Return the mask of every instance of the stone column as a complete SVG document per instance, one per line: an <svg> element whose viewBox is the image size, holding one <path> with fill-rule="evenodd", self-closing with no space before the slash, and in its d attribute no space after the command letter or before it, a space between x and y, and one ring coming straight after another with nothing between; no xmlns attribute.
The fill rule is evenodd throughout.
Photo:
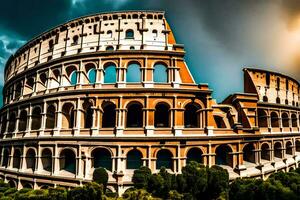
<svg viewBox="0 0 300 200"><path fill-rule="evenodd" d="M60 100L58 100L57 104L56 119L56 127L53 129L54 133L52 133L56 136L59 135L62 125L62 104Z"/></svg>
<svg viewBox="0 0 300 200"><path fill-rule="evenodd" d="M44 135L44 131L46 127L46 121L47 115L46 117L47 111L47 103L43 102L43 109L41 114L42 118L41 121L41 125L40 129L39 136L43 136Z"/></svg>
<svg viewBox="0 0 300 200"><path fill-rule="evenodd" d="M54 175L58 175L60 170L59 161L60 161L58 149L57 144L55 144L54 148L53 157L53 161L55 161L51 163L53 163L53 168L52 166L53 173Z"/></svg>
<svg viewBox="0 0 300 200"><path fill-rule="evenodd" d="M41 147L39 144L38 146L36 160L37 158L37 166L36 164L37 173L41 172L43 170L42 161L42 152Z"/></svg>
<svg viewBox="0 0 300 200"><path fill-rule="evenodd" d="M77 103L76 101L77 105L76 104L77 108L74 108L75 113L76 111L76 116L75 127L73 127L74 133L74 135L79 135L80 133L81 125L82 109L82 104L80 98L77 98Z"/></svg>
<svg viewBox="0 0 300 200"><path fill-rule="evenodd" d="M76 176L76 178L83 178L83 170L82 161L81 148L82 150L81 145L78 145L77 153L76 162L76 173L77 171Z"/></svg>

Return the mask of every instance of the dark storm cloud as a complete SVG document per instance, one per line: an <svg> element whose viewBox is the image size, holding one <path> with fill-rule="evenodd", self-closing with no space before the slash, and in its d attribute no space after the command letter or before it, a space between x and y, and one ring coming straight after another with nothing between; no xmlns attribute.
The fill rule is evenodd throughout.
<svg viewBox="0 0 300 200"><path fill-rule="evenodd" d="M71 0L52 0L48 1L34 0L10 0L8 1L1 1L0 24L8 29L13 29L17 33L27 39L32 37L49 28L65 21L67 14L71 5Z"/></svg>

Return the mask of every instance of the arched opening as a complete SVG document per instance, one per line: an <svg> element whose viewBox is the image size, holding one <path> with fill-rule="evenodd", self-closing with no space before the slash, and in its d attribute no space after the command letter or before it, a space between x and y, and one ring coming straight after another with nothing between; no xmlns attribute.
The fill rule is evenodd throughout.
<svg viewBox="0 0 300 200"><path fill-rule="evenodd" d="M126 82L130 83L131 82L141 82L141 74L140 65L137 63L130 63L127 68L126 78Z"/></svg>
<svg viewBox="0 0 300 200"><path fill-rule="evenodd" d="M8 183L10 188L16 188L17 186L17 185L13 180L9 180Z"/></svg>
<svg viewBox="0 0 300 200"><path fill-rule="evenodd" d="M274 156L277 158L282 158L282 147L280 142L276 142L278 143L275 143L274 148Z"/></svg>
<svg viewBox="0 0 300 200"><path fill-rule="evenodd" d="M19 98L22 94L22 90L23 86L22 88L22 83L18 83L16 87L15 94L15 98Z"/></svg>
<svg viewBox="0 0 300 200"><path fill-rule="evenodd" d="M169 111L170 109L169 105L165 103L158 103L155 108L155 117L154 121L155 127L170 127Z"/></svg>
<svg viewBox="0 0 300 200"><path fill-rule="evenodd" d="M46 128L49 129L53 129L55 126L56 116L55 118L56 114L56 109L54 105L50 105L49 107L48 105L46 116Z"/></svg>
<svg viewBox="0 0 300 200"><path fill-rule="evenodd" d="M126 119L127 119L126 127L142 127L143 125L143 116L142 105L140 103L134 102L136 103L131 103L127 108L127 115Z"/></svg>
<svg viewBox="0 0 300 200"><path fill-rule="evenodd" d="M74 108L73 104L69 103L65 103L62 108L62 113L63 117L62 122L62 128L73 128L75 124L74 125L75 119L75 115Z"/></svg>
<svg viewBox="0 0 300 200"><path fill-rule="evenodd" d="M216 165L227 165L232 167L232 156L229 154L232 153L232 149L227 145L221 145L216 148L216 158L215 156L216 161Z"/></svg>
<svg viewBox="0 0 300 200"><path fill-rule="evenodd" d="M200 127L199 124L199 115L198 111L200 108L201 107L193 103L190 103L185 106L184 117L184 126L187 128L195 128Z"/></svg>
<svg viewBox="0 0 300 200"><path fill-rule="evenodd" d="M23 186L23 188L32 189L33 189L33 186L32 185L28 183L24 183Z"/></svg>
<svg viewBox="0 0 300 200"><path fill-rule="evenodd" d="M32 78L28 78L26 82L26 87L28 88L32 91L33 91L34 81L34 79Z"/></svg>
<svg viewBox="0 0 300 200"><path fill-rule="evenodd" d="M40 73L40 80L42 84L46 87L47 80L47 76L46 73L42 73L41 75Z"/></svg>
<svg viewBox="0 0 300 200"><path fill-rule="evenodd" d="M92 103L88 102L85 102L83 106L83 107L85 111L84 126L84 128L92 128L93 124L93 119L94 121L93 114L94 110L93 110L92 106L93 107Z"/></svg>
<svg viewBox="0 0 300 200"><path fill-rule="evenodd" d="M291 155L293 155L293 146L291 142L289 141L287 142L286 143L286 154Z"/></svg>
<svg viewBox="0 0 300 200"><path fill-rule="evenodd" d="M219 128L227 128L223 118L222 116L214 115L214 119L216 123L218 129Z"/></svg>
<svg viewBox="0 0 300 200"><path fill-rule="evenodd" d="M296 152L300 152L300 141L298 140L297 139L295 143L296 149L295 148Z"/></svg>
<svg viewBox="0 0 300 200"><path fill-rule="evenodd" d="M74 35L73 37L73 41L72 45L77 45L79 40L79 39L78 35Z"/></svg>
<svg viewBox="0 0 300 200"><path fill-rule="evenodd" d="M77 83L77 68L75 66L71 65L72 66L68 66L66 69L66 73L70 83L70 85L76 85Z"/></svg>
<svg viewBox="0 0 300 200"><path fill-rule="evenodd" d="M285 127L289 127L289 117L287 113L282 113L282 117L281 115L282 119L282 126Z"/></svg>
<svg viewBox="0 0 300 200"><path fill-rule="evenodd" d="M104 83L116 83L116 68L115 64L111 63L109 63L105 65L104 68Z"/></svg>
<svg viewBox="0 0 300 200"><path fill-rule="evenodd" d="M253 144L246 144L243 149L243 161L246 162L244 161L248 162L255 163L255 149Z"/></svg>
<svg viewBox="0 0 300 200"><path fill-rule="evenodd" d="M139 169L143 164L142 157L143 157L141 152L139 150L135 149L132 149L134 150L130 150L127 154L126 164L127 168L128 169Z"/></svg>
<svg viewBox="0 0 300 200"><path fill-rule="evenodd" d="M41 128L41 108L39 107L35 107L32 112L32 117L31 115L32 120L31 127L32 130L37 130Z"/></svg>
<svg viewBox="0 0 300 200"><path fill-rule="evenodd" d="M261 149L261 158L264 160L270 161L271 159L270 152L270 148L268 144L267 143L263 143L265 144L262 144Z"/></svg>
<svg viewBox="0 0 300 200"><path fill-rule="evenodd" d="M60 170L62 170L75 174L76 172L76 158L75 154L72 150L68 149L64 149L60 154Z"/></svg>
<svg viewBox="0 0 300 200"><path fill-rule="evenodd" d="M30 170L35 171L36 161L36 155L34 150L33 149L29 149L27 152L26 157L26 165L27 169L32 169Z"/></svg>
<svg viewBox="0 0 300 200"><path fill-rule="evenodd" d="M111 38L112 38L112 32L113 31L109 30L107 32L108 37Z"/></svg>
<svg viewBox="0 0 300 200"><path fill-rule="evenodd" d="M42 158L41 158L43 170L50 172L52 172L52 153L50 149L47 148L43 150L42 153Z"/></svg>
<svg viewBox="0 0 300 200"><path fill-rule="evenodd" d="M278 96L276 99L276 103L279 104L281 103L281 100Z"/></svg>
<svg viewBox="0 0 300 200"><path fill-rule="evenodd" d="M9 159L9 151L6 149L5 148L3 153L2 160L2 166L6 168L8 167Z"/></svg>
<svg viewBox="0 0 300 200"><path fill-rule="evenodd" d="M23 110L20 112L19 123L18 127L19 131L25 131L27 127L27 111L25 110Z"/></svg>
<svg viewBox="0 0 300 200"><path fill-rule="evenodd" d="M112 46L107 46L106 49L106 51L113 51L114 49L114 47Z"/></svg>
<svg viewBox="0 0 300 200"><path fill-rule="evenodd" d="M20 168L21 160L21 151L19 149L15 149L14 151L13 158L13 168L19 169Z"/></svg>
<svg viewBox="0 0 300 200"><path fill-rule="evenodd" d="M258 126L263 128L264 127L268 127L268 117L266 113L263 109L258 109Z"/></svg>
<svg viewBox="0 0 300 200"><path fill-rule="evenodd" d="M297 127L297 118L296 114L292 114L291 117L292 123L292 127Z"/></svg>
<svg viewBox="0 0 300 200"><path fill-rule="evenodd" d="M102 127L105 128L111 128L115 127L116 119L116 108L115 104L114 104L110 102L108 103L104 103L102 106L103 110L102 123Z"/></svg>
<svg viewBox="0 0 300 200"><path fill-rule="evenodd" d="M2 134L6 132L7 124L7 113L4 113L1 118L1 132Z"/></svg>
<svg viewBox="0 0 300 200"><path fill-rule="evenodd" d="M263 102L268 102L268 97L267 96L263 96Z"/></svg>
<svg viewBox="0 0 300 200"><path fill-rule="evenodd" d="M203 153L201 150L202 149L196 148L192 148L188 151L187 156L187 163L191 162L192 161L199 163L203 163L202 157Z"/></svg>
<svg viewBox="0 0 300 200"><path fill-rule="evenodd" d="M153 81L157 83L167 83L168 81L168 76L167 67L163 64L156 64L155 63L154 68L153 77L154 75Z"/></svg>
<svg viewBox="0 0 300 200"><path fill-rule="evenodd" d="M128 39L133 39L134 37L134 31L131 29L127 30L126 31L125 38Z"/></svg>
<svg viewBox="0 0 300 200"><path fill-rule="evenodd" d="M173 170L173 165L172 154L169 150L165 149L161 149L163 150L159 150L158 154L157 152L156 168L157 169L159 170L160 169L163 167L167 169L169 169Z"/></svg>
<svg viewBox="0 0 300 200"><path fill-rule="evenodd" d="M9 116L9 121L8 132L14 132L15 130L16 117L15 112L11 112Z"/></svg>
<svg viewBox="0 0 300 200"><path fill-rule="evenodd" d="M271 115L271 126L274 127L279 127L279 123L278 114L276 112L272 112Z"/></svg>
<svg viewBox="0 0 300 200"><path fill-rule="evenodd" d="M94 168L98 168L101 167L106 169L110 171L112 171L112 156L110 152L107 149L103 148L98 148L94 150L93 149L92 156L92 165Z"/></svg>
<svg viewBox="0 0 300 200"><path fill-rule="evenodd" d="M53 50L54 44L54 42L52 38L51 41L50 39L48 44L49 46L49 51Z"/></svg>
<svg viewBox="0 0 300 200"><path fill-rule="evenodd" d="M96 69L94 68L92 68L88 71L87 76L88 74L89 83L91 84L95 84L96 82Z"/></svg>

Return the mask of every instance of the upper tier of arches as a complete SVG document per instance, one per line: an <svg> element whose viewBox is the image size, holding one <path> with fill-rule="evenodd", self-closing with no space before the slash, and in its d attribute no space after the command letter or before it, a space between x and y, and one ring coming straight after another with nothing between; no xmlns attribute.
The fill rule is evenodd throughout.
<svg viewBox="0 0 300 200"><path fill-rule="evenodd" d="M5 80L8 80L17 74L41 64L46 63L55 59L62 58L78 54L101 52L109 52L117 50L128 50L132 51L137 50L162 51L179 51L183 52L183 48L177 45L173 46L176 42L169 26L164 17L164 12L140 12L122 12L118 13L102 14L84 17L59 26L39 36L26 44L17 51L8 61L5 68Z"/></svg>

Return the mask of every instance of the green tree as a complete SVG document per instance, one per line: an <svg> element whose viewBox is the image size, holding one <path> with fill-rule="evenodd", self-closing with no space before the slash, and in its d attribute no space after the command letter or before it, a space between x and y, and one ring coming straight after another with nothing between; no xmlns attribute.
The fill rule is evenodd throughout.
<svg viewBox="0 0 300 200"><path fill-rule="evenodd" d="M206 195L208 199L216 199L221 196L226 199L228 198L227 196L229 188L229 176L228 171L218 166L212 166L211 168L207 168L208 174L207 186Z"/></svg>
<svg viewBox="0 0 300 200"><path fill-rule="evenodd" d="M96 168L93 173L93 181L99 184L102 184L104 188L104 193L106 190L106 189L108 181L108 174L106 170L104 169L106 168L99 167L101 168Z"/></svg>
<svg viewBox="0 0 300 200"><path fill-rule="evenodd" d="M149 181L151 175L152 175L151 171L148 167L144 166L143 166L136 170L135 170L133 175L132 180L133 183L135 188L140 189L146 189L148 185L148 181Z"/></svg>
<svg viewBox="0 0 300 200"><path fill-rule="evenodd" d="M90 183L88 183L82 187L77 187L69 191L67 197L68 200L98 200L102 198L102 193L103 189L98 183L92 182Z"/></svg>

